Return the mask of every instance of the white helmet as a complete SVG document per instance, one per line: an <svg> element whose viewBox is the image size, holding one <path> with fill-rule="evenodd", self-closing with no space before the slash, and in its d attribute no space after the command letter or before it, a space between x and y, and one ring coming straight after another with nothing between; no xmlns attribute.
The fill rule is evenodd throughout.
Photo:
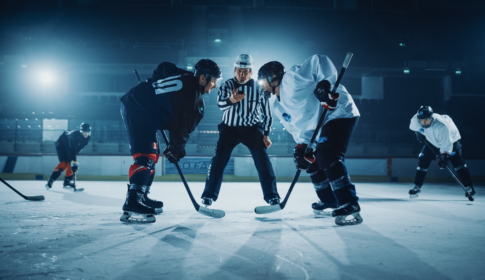
<svg viewBox="0 0 485 280"><path fill-rule="evenodd" d="M237 56L234 63L234 67L237 68L249 68L252 72L252 70L254 63L252 56L248 54L241 54Z"/></svg>

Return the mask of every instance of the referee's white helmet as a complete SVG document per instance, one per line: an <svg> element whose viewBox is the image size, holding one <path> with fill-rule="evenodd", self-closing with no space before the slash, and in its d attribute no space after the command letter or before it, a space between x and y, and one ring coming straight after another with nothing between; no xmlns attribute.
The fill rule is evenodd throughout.
<svg viewBox="0 0 485 280"><path fill-rule="evenodd" d="M251 70L251 72L254 64L254 62L252 56L248 54L239 54L236 58L234 63L234 67L237 68L247 68Z"/></svg>

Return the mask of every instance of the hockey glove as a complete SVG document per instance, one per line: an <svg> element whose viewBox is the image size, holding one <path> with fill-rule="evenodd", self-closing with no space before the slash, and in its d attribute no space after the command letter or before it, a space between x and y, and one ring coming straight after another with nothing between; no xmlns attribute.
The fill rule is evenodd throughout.
<svg viewBox="0 0 485 280"><path fill-rule="evenodd" d="M74 172L78 172L79 167L79 163L76 161L71 161L71 171Z"/></svg>
<svg viewBox="0 0 485 280"><path fill-rule="evenodd" d="M313 153L313 148L312 150L311 148L309 153L305 154L306 149L308 145L303 143L304 144L298 144L294 149L294 161L297 169L303 170L307 170L309 168L311 164L315 162L315 159Z"/></svg>
<svg viewBox="0 0 485 280"><path fill-rule="evenodd" d="M336 109L338 101L340 94L338 93L332 94L331 91L331 85L329 81L327 80L323 80L318 83L314 92L315 97L320 101L322 106L326 109L330 111L332 111Z"/></svg>
<svg viewBox="0 0 485 280"><path fill-rule="evenodd" d="M440 169L444 169L447 165L448 160L449 162L450 155L446 153L443 153L439 155L440 158L438 162L438 166L439 164Z"/></svg>
<svg viewBox="0 0 485 280"><path fill-rule="evenodd" d="M426 139L426 137L422 134L421 133L416 131L416 133L415 131L418 142L423 143L425 143Z"/></svg>
<svg viewBox="0 0 485 280"><path fill-rule="evenodd" d="M185 149L181 150L183 151L177 154L173 153L172 153L169 147L167 147L164 151L163 153L165 156L169 161L170 162L174 164L180 161L186 154Z"/></svg>

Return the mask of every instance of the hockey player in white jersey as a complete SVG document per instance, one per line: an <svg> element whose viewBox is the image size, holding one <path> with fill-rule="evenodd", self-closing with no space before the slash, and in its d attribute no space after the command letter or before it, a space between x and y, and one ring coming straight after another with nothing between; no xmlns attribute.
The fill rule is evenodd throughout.
<svg viewBox="0 0 485 280"><path fill-rule="evenodd" d="M436 154L441 155L438 164L442 170L449 160L450 161L460 177L467 191L466 196L475 194L470 174L462 154L462 146L460 134L452 119L447 115L441 115L434 113L430 106L421 106L416 114L411 118L410 129L416 133L417 140L421 143L429 142L433 151L425 144L418 158L419 161L415 178L415 187L409 191L410 198L417 197L420 192L430 165L431 161L436 159Z"/></svg>
<svg viewBox="0 0 485 280"><path fill-rule="evenodd" d="M333 209L332 216L336 217L335 222L339 225L351 225L360 224L363 220L359 213L360 209L355 187L351 182L344 162L344 158L350 138L360 116L359 112L352 98L343 85L339 85L336 95L331 95L331 85L335 83L338 75L335 67L329 58L324 55L313 55L300 65L294 65L286 74L282 64L276 61L269 62L261 67L258 73L258 80L266 94L272 94L277 97L271 99L273 112L282 122L286 130L291 133L297 145L294 149L294 161L298 169L305 170L309 173L317 195L320 201L311 205L317 215L327 208ZM317 137L317 143L315 151L310 154L305 154L306 148L316 128L319 119L325 108L328 110L323 126Z"/></svg>

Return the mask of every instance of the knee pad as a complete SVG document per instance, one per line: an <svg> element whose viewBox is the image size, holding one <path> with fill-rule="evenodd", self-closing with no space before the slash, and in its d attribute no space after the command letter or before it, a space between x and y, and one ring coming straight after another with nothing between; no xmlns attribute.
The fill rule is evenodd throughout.
<svg viewBox="0 0 485 280"><path fill-rule="evenodd" d="M134 160L132 165L130 167L129 172L129 176L130 178L134 175L141 172L147 171L149 176L154 173L155 169L156 160L158 159L158 155L156 154L137 154L133 155Z"/></svg>

